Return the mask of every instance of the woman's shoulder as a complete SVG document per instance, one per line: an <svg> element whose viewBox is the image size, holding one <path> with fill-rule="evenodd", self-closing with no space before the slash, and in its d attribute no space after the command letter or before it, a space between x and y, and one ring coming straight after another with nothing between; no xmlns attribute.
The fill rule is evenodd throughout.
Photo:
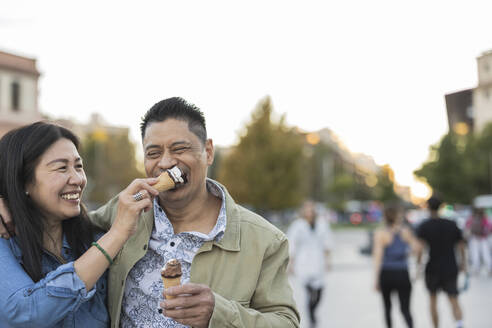
<svg viewBox="0 0 492 328"><path fill-rule="evenodd" d="M9 256L13 256L17 258L18 260L22 255L20 249L16 243L14 238L7 239L1 238L0 239L0 257Z"/></svg>
<svg viewBox="0 0 492 328"><path fill-rule="evenodd" d="M380 226L374 230L374 241L377 242L385 243L386 242L390 239L392 234L391 233L386 227L382 226Z"/></svg>

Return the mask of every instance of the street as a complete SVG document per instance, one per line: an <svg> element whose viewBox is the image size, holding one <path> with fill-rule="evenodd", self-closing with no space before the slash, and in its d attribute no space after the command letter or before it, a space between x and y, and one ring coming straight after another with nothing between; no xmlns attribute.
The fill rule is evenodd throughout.
<svg viewBox="0 0 492 328"><path fill-rule="evenodd" d="M334 328L385 327L384 320L382 298L374 289L371 257L360 254L359 248L367 244L367 233L360 229L334 230L334 248L331 258L331 269L326 275L326 283L321 302L317 310L318 328ZM469 289L459 297L464 315L465 328L492 328L492 308L490 304L490 298L492 294L492 278L485 275L471 277ZM411 307L415 328L431 328L432 324L428 307L428 295L422 278L413 283ZM309 328L309 321L306 308L304 290L297 282L295 277L291 277L294 293L301 316L301 327ZM438 297L438 306L440 313L440 328L455 328L450 308L446 295L441 292ZM406 327L399 309L398 300L396 294L392 301L393 328L402 328ZM411 260L411 278L414 271L414 264Z"/></svg>

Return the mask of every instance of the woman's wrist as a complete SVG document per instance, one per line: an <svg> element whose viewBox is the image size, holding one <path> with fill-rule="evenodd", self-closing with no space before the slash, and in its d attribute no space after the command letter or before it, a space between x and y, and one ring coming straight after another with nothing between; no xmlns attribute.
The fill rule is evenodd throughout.
<svg viewBox="0 0 492 328"><path fill-rule="evenodd" d="M129 232L124 229L120 229L116 226L112 226L108 232L106 234L110 240L119 243L123 244L128 240L131 235Z"/></svg>

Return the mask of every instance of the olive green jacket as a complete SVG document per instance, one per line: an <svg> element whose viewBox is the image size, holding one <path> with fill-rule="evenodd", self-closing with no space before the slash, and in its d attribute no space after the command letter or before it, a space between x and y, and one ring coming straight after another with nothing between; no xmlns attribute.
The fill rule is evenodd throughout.
<svg viewBox="0 0 492 328"><path fill-rule="evenodd" d="M211 288L215 297L215 305L209 327L299 327L299 316L288 279L286 269L288 262L288 243L285 235L278 229L256 214L236 204L223 186L226 197L226 207L227 223L224 236L219 242L207 241L198 251L192 262L190 282L204 284ZM115 259L109 271L109 286L108 305L111 318L111 327L119 327L122 300L126 279L131 269L146 253L154 222L154 214L152 210L142 214L138 224L137 233L129 239ZM108 230L116 215L118 198L115 197L105 205L89 215L92 221L104 230Z"/></svg>

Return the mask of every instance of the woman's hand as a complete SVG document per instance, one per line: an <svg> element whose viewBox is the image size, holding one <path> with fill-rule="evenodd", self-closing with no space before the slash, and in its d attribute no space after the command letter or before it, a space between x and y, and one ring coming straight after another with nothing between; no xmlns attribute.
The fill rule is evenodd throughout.
<svg viewBox="0 0 492 328"><path fill-rule="evenodd" d="M376 292L380 292L380 285L379 280L376 280L374 284L374 288Z"/></svg>
<svg viewBox="0 0 492 328"><path fill-rule="evenodd" d="M136 232L139 217L141 212L149 210L152 208L152 203L153 197L157 196L159 192L151 186L159 180L156 178L148 178L144 179L136 179L125 189L119 194L119 197L116 218L110 230L110 231L121 235L128 238ZM136 193L140 193L140 197L135 197Z"/></svg>

